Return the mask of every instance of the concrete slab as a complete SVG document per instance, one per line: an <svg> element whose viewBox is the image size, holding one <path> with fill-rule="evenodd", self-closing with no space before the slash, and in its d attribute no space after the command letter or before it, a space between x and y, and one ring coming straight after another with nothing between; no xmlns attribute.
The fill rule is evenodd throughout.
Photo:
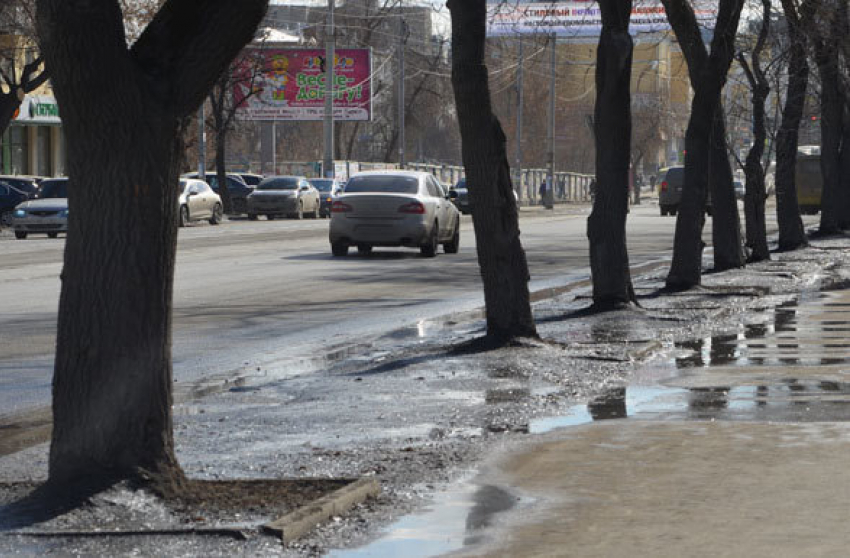
<svg viewBox="0 0 850 558"><path fill-rule="evenodd" d="M460 555L479 556L641 556L664 557L737 556L758 557L846 555L850 540L846 526L850 511L850 423L769 424L728 422L696 422L676 423L630 420L614 420L554 432L524 452L505 457L483 482L497 482L527 497L531 503L503 516L496 541L486 546L468 549Z"/></svg>

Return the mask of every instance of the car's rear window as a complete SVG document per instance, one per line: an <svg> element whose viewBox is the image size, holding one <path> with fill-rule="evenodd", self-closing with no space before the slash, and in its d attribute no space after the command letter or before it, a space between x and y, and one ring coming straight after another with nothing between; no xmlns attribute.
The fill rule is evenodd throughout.
<svg viewBox="0 0 850 558"><path fill-rule="evenodd" d="M320 191L325 192L331 191L334 181L330 179L314 179L309 181L316 189Z"/></svg>
<svg viewBox="0 0 850 558"><path fill-rule="evenodd" d="M284 178L271 178L263 180L257 187L258 190L296 190L298 187L299 179L294 177L286 177Z"/></svg>
<svg viewBox="0 0 850 558"><path fill-rule="evenodd" d="M414 194L418 193L419 180L414 177L386 175L373 175L369 176L356 176L351 178L347 183L345 187L345 193L395 193Z"/></svg>
<svg viewBox="0 0 850 558"><path fill-rule="evenodd" d="M682 184L684 181L684 167L677 167L675 168L670 168L667 173L664 179L666 181L670 184Z"/></svg>
<svg viewBox="0 0 850 558"><path fill-rule="evenodd" d="M40 198L67 198L67 180L46 180L41 183L40 194Z"/></svg>

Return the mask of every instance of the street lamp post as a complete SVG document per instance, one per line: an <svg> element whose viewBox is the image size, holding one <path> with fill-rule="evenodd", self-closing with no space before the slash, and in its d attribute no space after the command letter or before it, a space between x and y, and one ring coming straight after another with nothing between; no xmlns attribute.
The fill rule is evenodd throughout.
<svg viewBox="0 0 850 558"><path fill-rule="evenodd" d="M325 33L325 96L323 136L324 143L323 176L327 178L333 178L335 174L334 165L334 153L333 136L334 129L333 100L335 88L334 83L334 65L335 51L334 36L335 32L334 25L334 0L328 0L328 15Z"/></svg>

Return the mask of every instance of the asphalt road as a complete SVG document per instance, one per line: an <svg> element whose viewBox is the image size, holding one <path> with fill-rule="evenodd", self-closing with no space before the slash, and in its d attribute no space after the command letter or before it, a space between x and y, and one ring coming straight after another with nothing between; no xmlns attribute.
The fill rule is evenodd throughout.
<svg viewBox="0 0 850 558"><path fill-rule="evenodd" d="M231 221L217 227L199 223L180 230L176 271L173 350L176 382L195 382L207 376L243 373L256 370L283 376L308 371L332 347L345 346L370 335L437 316L480 307L482 299L471 221L465 216L461 230L461 252L428 259L409 249L378 249L364 258L352 251L347 258L332 258L327 238L328 220ZM18 242L7 231L0 235L0 380L0 417L49 404L63 240L34 237ZM571 207L549 211L526 207L521 214L522 242L527 251L532 277L531 289L539 290L589 278L586 232L587 207ZM628 221L628 240L632 267L661 262L671 255L675 218L659 216L657 206L648 203L633 208Z"/></svg>

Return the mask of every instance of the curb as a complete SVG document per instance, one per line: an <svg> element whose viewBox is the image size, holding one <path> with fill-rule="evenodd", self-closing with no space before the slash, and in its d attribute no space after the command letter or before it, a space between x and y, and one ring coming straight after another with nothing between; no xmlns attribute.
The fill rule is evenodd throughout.
<svg viewBox="0 0 850 558"><path fill-rule="evenodd" d="M284 544L288 544L306 533L319 524L345 512L355 505L361 503L370 497L377 497L380 493L380 484L375 478L360 478L347 485L328 494L261 527L264 532L278 536Z"/></svg>

